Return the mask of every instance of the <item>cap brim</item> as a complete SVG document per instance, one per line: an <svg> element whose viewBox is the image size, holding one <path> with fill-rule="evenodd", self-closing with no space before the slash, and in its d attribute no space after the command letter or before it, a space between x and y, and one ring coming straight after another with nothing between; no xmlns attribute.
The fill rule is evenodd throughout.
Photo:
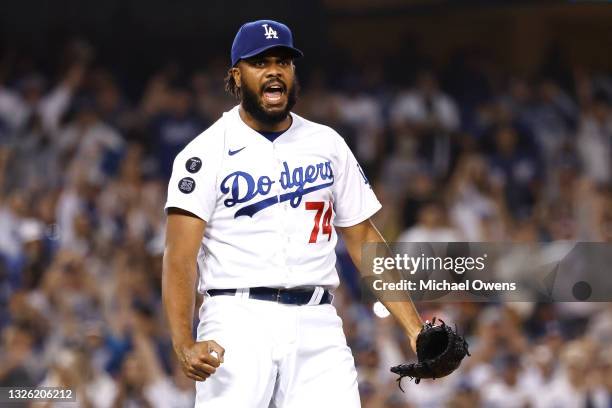
<svg viewBox="0 0 612 408"><path fill-rule="evenodd" d="M293 58L300 58L304 56L303 52L296 48L284 45L274 44L276 45L270 45L256 49L247 54L241 56L236 62L237 64L241 60L250 58L260 54L268 50L275 48L281 48L286 50L290 52Z"/></svg>

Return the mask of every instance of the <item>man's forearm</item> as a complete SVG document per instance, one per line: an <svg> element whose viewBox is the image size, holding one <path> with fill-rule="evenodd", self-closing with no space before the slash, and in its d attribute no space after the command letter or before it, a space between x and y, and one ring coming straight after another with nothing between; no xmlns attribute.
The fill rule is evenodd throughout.
<svg viewBox="0 0 612 408"><path fill-rule="evenodd" d="M384 300L382 296L378 296L379 299L391 314L404 329L411 339L415 339L422 327L423 323L409 294L406 291L403 295L404 299L393 301ZM368 235L367 243L373 243L384 244L388 256L392 255L391 250L379 231L372 225L371 229ZM401 277L399 271L394 270L378 276L383 282L397 282ZM364 271L360 256L360 261L359 268L362 276L372 276L373 272L369 268ZM361 250L358 252L361 254Z"/></svg>
<svg viewBox="0 0 612 408"><path fill-rule="evenodd" d="M175 259L166 251L164 255L162 279L162 297L165 311L169 322L173 345L175 350L194 341L192 333L193 319L193 313L195 301L195 293L194 289L197 277L195 261L191 262Z"/></svg>
<svg viewBox="0 0 612 408"><path fill-rule="evenodd" d="M359 271L361 276L366 279L375 276L385 282L395 282L397 279L398 271L390 271L381 275L374 275L372 270L363 267L362 262L362 245L367 243L382 244L386 246L385 253L389 255L390 251L383 237L374 226L369 221L358 226L343 229L343 235L347 249L352 260ZM399 299L394 301L388 301L383 299L377 295L378 298L411 338L412 339L416 338L422 327L423 323L408 293L404 293L403 299Z"/></svg>

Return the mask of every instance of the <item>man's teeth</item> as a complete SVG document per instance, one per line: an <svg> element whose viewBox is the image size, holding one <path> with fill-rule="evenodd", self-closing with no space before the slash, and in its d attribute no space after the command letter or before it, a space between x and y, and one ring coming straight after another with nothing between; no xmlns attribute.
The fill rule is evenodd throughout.
<svg viewBox="0 0 612 408"><path fill-rule="evenodd" d="M271 101L276 101L280 99L282 95L282 92L279 90L267 90L264 94L265 98Z"/></svg>

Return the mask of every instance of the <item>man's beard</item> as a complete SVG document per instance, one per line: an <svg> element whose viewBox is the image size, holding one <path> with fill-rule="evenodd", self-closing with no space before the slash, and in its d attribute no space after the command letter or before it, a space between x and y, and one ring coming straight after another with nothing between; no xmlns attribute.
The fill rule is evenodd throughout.
<svg viewBox="0 0 612 408"><path fill-rule="evenodd" d="M245 85L241 87L241 102L244 110L256 120L265 125L275 125L286 119L290 112L297 102L299 85L295 77L293 85L289 88L287 88L287 103L285 107L282 111L272 113L268 112L263 108L260 96L245 84Z"/></svg>

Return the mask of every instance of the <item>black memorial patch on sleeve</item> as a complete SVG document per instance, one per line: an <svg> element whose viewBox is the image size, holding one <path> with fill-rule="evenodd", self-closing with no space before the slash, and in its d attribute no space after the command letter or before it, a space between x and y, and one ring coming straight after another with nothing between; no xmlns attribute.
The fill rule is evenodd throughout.
<svg viewBox="0 0 612 408"><path fill-rule="evenodd" d="M187 171L192 174L197 172L201 169L202 165L202 161L200 158L196 157L191 157L193 158L188 159L185 165Z"/></svg>
<svg viewBox="0 0 612 408"><path fill-rule="evenodd" d="M185 177L180 180L178 184L178 187L180 191L186 194L188 194L194 191L196 186L195 180L189 177Z"/></svg>

